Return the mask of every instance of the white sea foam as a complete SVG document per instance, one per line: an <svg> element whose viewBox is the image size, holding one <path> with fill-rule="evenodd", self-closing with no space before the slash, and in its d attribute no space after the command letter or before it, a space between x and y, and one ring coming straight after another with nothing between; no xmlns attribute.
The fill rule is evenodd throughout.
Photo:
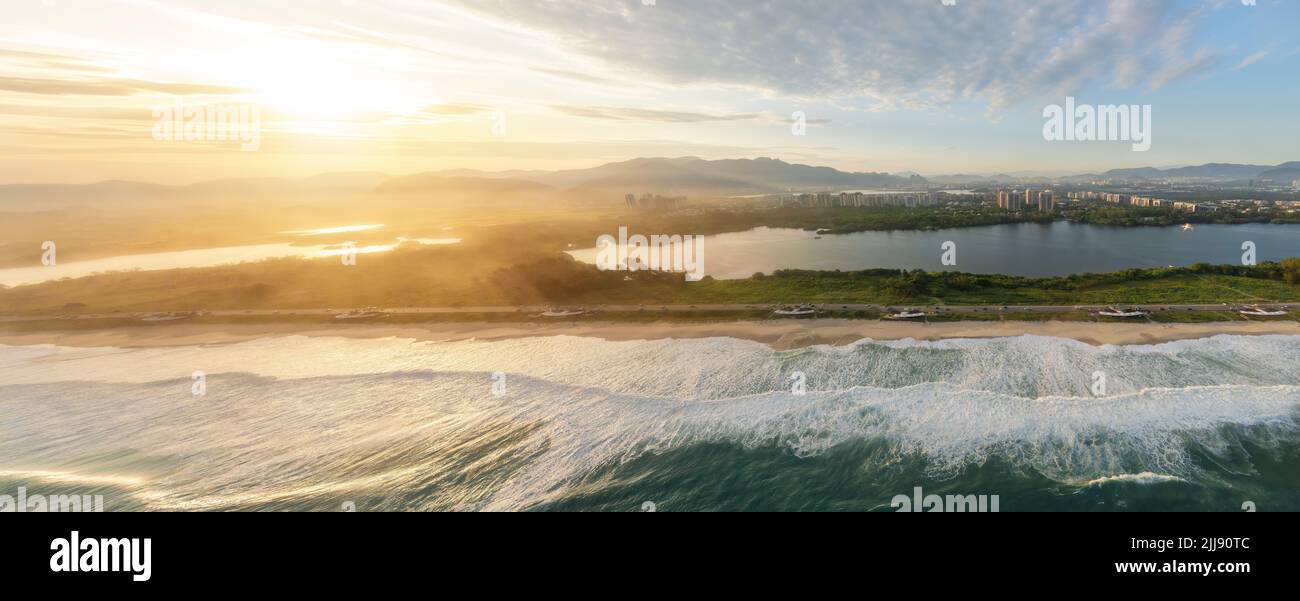
<svg viewBox="0 0 1300 601"><path fill-rule="evenodd" d="M404 339L358 339L292 336L262 339L231 345L127 349L0 346L0 383L28 384L67 381L148 382L188 376L197 369L207 373L242 372L283 379L419 371L501 372L614 392L691 400L715 400L787 389L790 372L806 373L809 391L837 391L859 386L898 388L928 382L946 382L963 389L996 392L1022 397L1069 396L1090 398L1094 372L1105 372L1109 394L1126 394L1148 388L1227 385L1300 385L1300 336L1224 336L1151 345L1093 347L1070 339L1029 336L974 340L863 342L846 347L819 346L779 352L761 343L727 338L687 340L612 341L566 336L528 338L491 342L415 342Z"/></svg>
<svg viewBox="0 0 1300 601"><path fill-rule="evenodd" d="M1090 480L1086 486L1103 486L1108 484L1121 483L1128 483L1145 485L1174 482L1185 482L1186 480L1180 477L1150 472L1144 472L1136 474L1121 474L1113 476L1108 476Z"/></svg>
<svg viewBox="0 0 1300 601"><path fill-rule="evenodd" d="M1191 480L1199 476L1189 448L1227 457L1245 440L1260 448L1295 438L1300 400L1300 338L1228 337L1140 347L1097 347L1038 337L932 343L864 343L848 349L810 348L778 353L763 345L730 339L615 342L569 337L454 343L285 337L224 346L126 350L0 347L0 470L130 475L141 500L157 508L219 508L292 497L446 489L457 473L486 473L509 464L478 491L419 501L425 508L516 509L552 499L594 469L704 442L783 448L806 458L853 440L887 440L892 457L923 456L933 472L950 472L993 457L1066 483L1147 472ZM1112 374L1112 396L1085 398L1089 374L1100 366ZM797 369L809 373L808 395L786 391L784 374ZM207 372L207 396L193 397L188 376L197 369ZM491 394L492 373L506 372L506 395Z"/></svg>

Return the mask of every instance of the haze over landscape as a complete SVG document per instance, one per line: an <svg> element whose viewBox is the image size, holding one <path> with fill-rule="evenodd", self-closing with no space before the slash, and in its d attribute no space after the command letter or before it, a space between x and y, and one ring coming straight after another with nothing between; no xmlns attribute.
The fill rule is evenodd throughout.
<svg viewBox="0 0 1300 601"><path fill-rule="evenodd" d="M108 511L919 511L931 497L977 511L1178 511L1300 510L1300 41L1300 3L1280 0L823 0L372 0L50 0L0 6L0 513L45 495L107 500Z"/></svg>

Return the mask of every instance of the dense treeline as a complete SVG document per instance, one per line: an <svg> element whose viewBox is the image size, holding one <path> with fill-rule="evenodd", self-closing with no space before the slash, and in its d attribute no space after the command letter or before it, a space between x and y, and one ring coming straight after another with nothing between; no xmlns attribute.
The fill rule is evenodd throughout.
<svg viewBox="0 0 1300 601"><path fill-rule="evenodd" d="M1250 212L1227 210L1193 213L1169 207L1152 208L1107 206L1075 209L1067 209L1064 214L1066 218L1081 223L1116 226L1168 226L1186 223L1200 224L1289 223L1300 223L1300 215L1288 213L1280 209L1274 209L1262 212Z"/></svg>
<svg viewBox="0 0 1300 601"><path fill-rule="evenodd" d="M904 230L929 230L983 226L1013 223L1048 223L1060 217L1049 213L1031 212L1015 213L973 204L960 207L890 208L859 208L843 207L821 208L784 207L765 210L741 209L711 209L685 214L636 213L620 216L617 223L629 226L629 231L710 234L744 230L759 226L822 230L827 233L838 234L867 231Z"/></svg>
<svg viewBox="0 0 1300 601"><path fill-rule="evenodd" d="M888 269L842 271L779 270L770 275L758 273L744 280L716 280L706 277L703 282L686 283L681 274L657 272L599 272L591 266L561 257L500 270L490 278L491 284L515 302L546 302L588 304L651 304L655 303L708 304L812 302L1003 304L1027 303L1144 302L1208 302L1243 301L1252 298L1300 298L1300 258L1249 266L1200 264L1170 268L1130 269L1109 273L1037 278L1004 275Z"/></svg>
<svg viewBox="0 0 1300 601"><path fill-rule="evenodd" d="M954 208L869 208L803 209L786 210L779 214L780 220L790 226L808 229L821 229L833 234L867 231L900 230L929 230L984 226L1014 223L1046 223L1057 219L1054 214L1037 212L1011 212L973 205L968 207Z"/></svg>
<svg viewBox="0 0 1300 601"><path fill-rule="evenodd" d="M922 270L904 271L892 271L885 288L896 297L902 299L929 296L941 296L945 290L959 291L1030 288L1065 291L1080 291L1094 288L1160 280L1180 276L1200 276L1213 275L1284 281L1291 285L1300 284L1300 258L1290 258L1279 262L1266 262L1256 266L1218 265L1199 263L1183 267L1151 268L1133 268L1103 274L1085 273L1054 277L1033 278L1005 275L985 275L954 272L930 273ZM873 270L880 275L886 275L879 272L888 270Z"/></svg>

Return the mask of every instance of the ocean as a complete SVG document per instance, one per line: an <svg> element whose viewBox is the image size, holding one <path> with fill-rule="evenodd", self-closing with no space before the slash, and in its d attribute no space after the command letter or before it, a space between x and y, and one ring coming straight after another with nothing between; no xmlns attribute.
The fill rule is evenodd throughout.
<svg viewBox="0 0 1300 601"><path fill-rule="evenodd" d="M614 341L566 336L455 342L284 336L233 344L124 349L0 345L0 495L103 495L107 510L232 511L518 511L892 511L898 495L996 495L999 511L1300 511L1300 336L1222 336L1142 346L1094 346L1066 339L1031 336L930 342L906 340L778 351L758 342L727 338Z"/></svg>

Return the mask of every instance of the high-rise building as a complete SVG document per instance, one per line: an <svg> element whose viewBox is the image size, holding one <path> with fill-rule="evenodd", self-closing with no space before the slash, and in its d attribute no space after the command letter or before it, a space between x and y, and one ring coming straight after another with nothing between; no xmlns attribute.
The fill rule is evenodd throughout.
<svg viewBox="0 0 1300 601"><path fill-rule="evenodd" d="M1015 211L1023 210L1028 192L1023 195L1017 190L1006 191L1005 189L998 192L998 206L1003 209Z"/></svg>
<svg viewBox="0 0 1300 601"><path fill-rule="evenodd" d="M1051 212L1055 210L1055 204L1053 195L1050 190L1044 190L1037 194L1037 209L1044 212Z"/></svg>

